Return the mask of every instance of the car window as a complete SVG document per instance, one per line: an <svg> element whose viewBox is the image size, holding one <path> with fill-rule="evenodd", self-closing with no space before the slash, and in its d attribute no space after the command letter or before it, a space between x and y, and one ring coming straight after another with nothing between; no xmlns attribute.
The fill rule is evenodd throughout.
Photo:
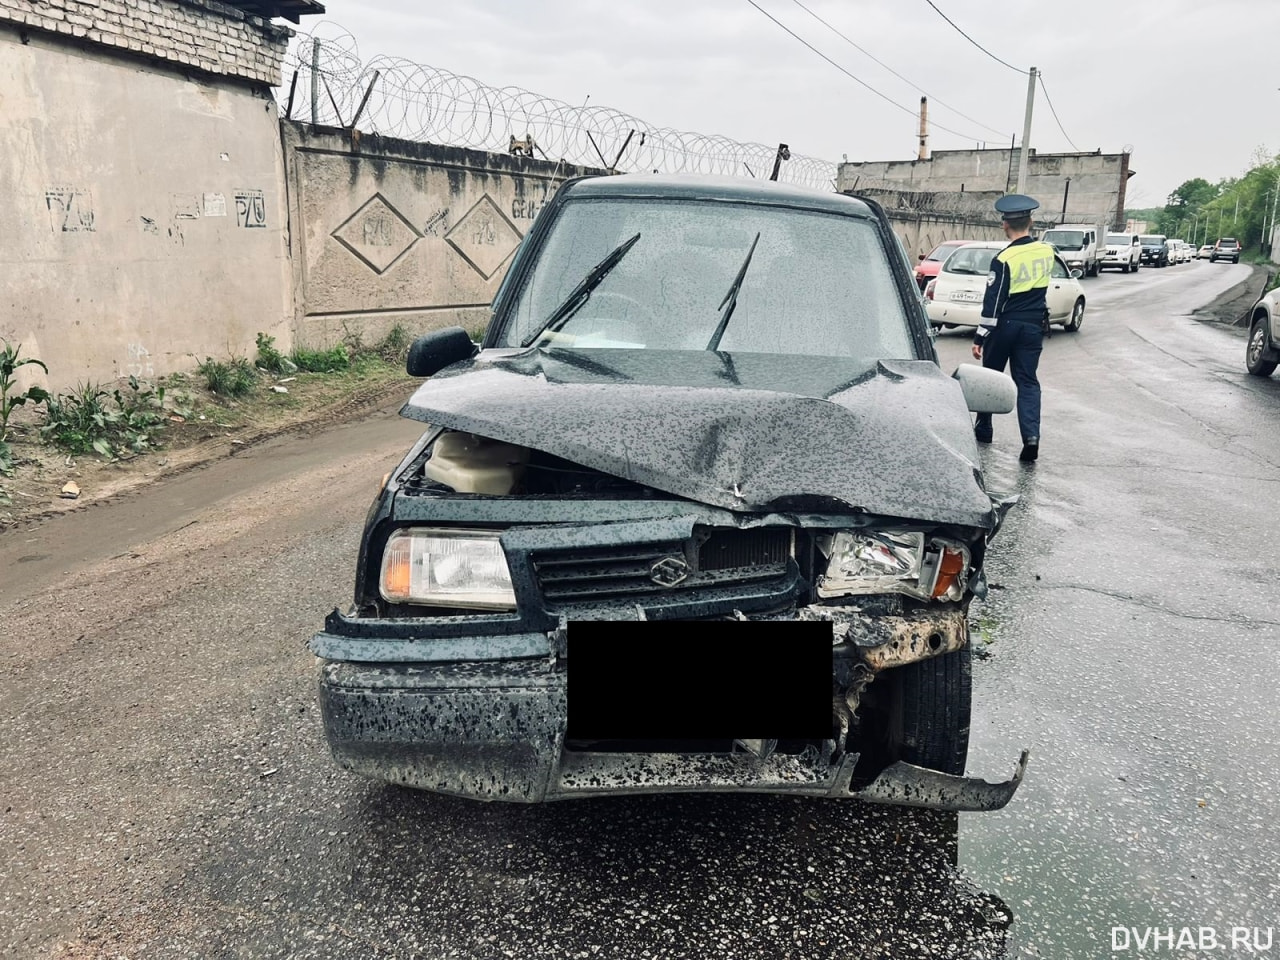
<svg viewBox="0 0 1280 960"><path fill-rule="evenodd" d="M1131 237L1123 235L1119 235L1109 234L1107 237L1107 243L1110 245L1131 245L1132 241Z"/></svg>
<svg viewBox="0 0 1280 960"><path fill-rule="evenodd" d="M1070 274L1062 260L1055 258L1051 273L1051 277L1057 279L1069 278Z"/></svg>
<svg viewBox="0 0 1280 960"><path fill-rule="evenodd" d="M936 247L926 258L927 261L943 261L955 250L963 244L957 243L944 243Z"/></svg>
<svg viewBox="0 0 1280 960"><path fill-rule="evenodd" d="M990 269L991 261L999 251L991 248L971 247L962 247L952 254L943 267L944 272L955 274L972 275L985 275Z"/></svg>
<svg viewBox="0 0 1280 960"><path fill-rule="evenodd" d="M612 198L565 201L501 326L495 346L518 346L538 332L579 282L610 252L638 233L640 238L561 329L571 345L672 350L704 350L720 319L723 302L759 232L759 240L739 291L737 305L718 347L725 351L855 357L866 359L914 358L915 350L885 244L873 219L751 204L708 201Z"/></svg>
<svg viewBox="0 0 1280 960"><path fill-rule="evenodd" d="M1053 245L1062 250L1081 250L1086 241L1086 235L1083 231L1073 230L1049 230L1044 233L1042 240Z"/></svg>

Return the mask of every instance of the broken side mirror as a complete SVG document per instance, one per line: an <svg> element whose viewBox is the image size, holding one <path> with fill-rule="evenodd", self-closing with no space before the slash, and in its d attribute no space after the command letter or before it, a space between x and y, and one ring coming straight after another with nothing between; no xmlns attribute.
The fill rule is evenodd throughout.
<svg viewBox="0 0 1280 960"><path fill-rule="evenodd" d="M1003 414L1011 412L1016 405L1017 389L1013 379L1004 373L973 364L960 364L953 374L953 378L959 381L968 409L975 413Z"/></svg>
<svg viewBox="0 0 1280 960"><path fill-rule="evenodd" d="M478 348L464 329L458 325L434 331L417 338L409 349L406 362L407 373L414 377L428 377L453 364L471 358L478 352Z"/></svg>

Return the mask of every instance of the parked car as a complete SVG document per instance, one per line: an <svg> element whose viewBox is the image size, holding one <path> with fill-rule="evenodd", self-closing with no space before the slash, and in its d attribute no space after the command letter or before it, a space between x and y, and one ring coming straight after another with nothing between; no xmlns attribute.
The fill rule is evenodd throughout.
<svg viewBox="0 0 1280 960"><path fill-rule="evenodd" d="M1199 249L1197 255L1197 260L1205 259L1209 259L1214 249L1214 245L1208 244L1204 244Z"/></svg>
<svg viewBox="0 0 1280 960"><path fill-rule="evenodd" d="M1240 244L1236 238L1220 238L1216 243L1210 257L1211 263L1221 259L1230 259L1232 263L1238 263L1240 258Z"/></svg>
<svg viewBox="0 0 1280 960"><path fill-rule="evenodd" d="M936 276L943 261L956 249L971 241L965 240L955 240L942 243L937 246L927 255L922 255L919 263L915 270L915 279L921 291L923 291L928 282Z"/></svg>
<svg viewBox="0 0 1280 960"><path fill-rule="evenodd" d="M1280 287L1265 294L1255 306L1251 315L1250 331L1246 351L1246 366L1249 373L1261 377L1268 377L1275 371L1280 360Z"/></svg>
<svg viewBox="0 0 1280 960"><path fill-rule="evenodd" d="M1176 265L1188 261L1188 256L1187 246L1184 240L1176 238L1172 238L1168 241L1171 251L1171 262Z"/></svg>
<svg viewBox="0 0 1280 960"><path fill-rule="evenodd" d="M987 276L994 256L1008 244L1001 242L973 242L955 251L944 264L937 278L925 290L926 312L931 323L938 327L977 326L981 324L981 313L986 287ZM1050 323L1060 325L1069 332L1078 332L1084 319L1086 300L1083 287L1079 282L1082 271L1069 269L1061 257L1056 257L1046 298L1050 313Z"/></svg>
<svg viewBox="0 0 1280 960"><path fill-rule="evenodd" d="M1141 262L1142 245L1139 235L1110 233L1106 237L1106 247L1100 268L1117 267L1123 273L1137 272Z"/></svg>
<svg viewBox="0 0 1280 960"><path fill-rule="evenodd" d="M851 798L956 809L999 809L1023 778L1025 751L1007 783L964 778L971 704L968 606L986 591L982 564L1009 500L988 494L969 413L1011 411L1017 392L1006 375L965 363L950 378L939 367L919 297L883 210L873 201L744 178L621 175L582 178L563 183L519 246L493 301L491 321L479 347L460 326L425 335L408 352L409 374L428 377L401 412L430 426L377 491L365 522L350 610L332 612L309 646L320 660L319 691L325 735L340 767L404 785L483 799L529 802L595 795L696 791L749 791ZM790 669L800 648L778 638L765 655L737 655L724 636L783 638L817 623L831 652L819 675L821 736L797 738L741 720L789 689L743 698L731 676L750 675L756 688ZM715 728L660 734L667 705L683 709L716 703ZM574 733L574 711L593 697L631 734ZM598 669L604 657L618 682L574 688L575 670ZM600 643L601 621L618 633Z"/></svg>
<svg viewBox="0 0 1280 960"><path fill-rule="evenodd" d="M1064 224L1045 231L1040 239L1054 246L1059 252L1069 268L1082 270L1084 276L1097 276L1100 271L1104 252L1103 238L1106 234L1105 227L1101 224Z"/></svg>
<svg viewBox="0 0 1280 960"><path fill-rule="evenodd" d="M1142 235L1140 239L1142 246L1141 263L1157 267L1167 266L1170 262L1170 249L1167 238L1162 235Z"/></svg>

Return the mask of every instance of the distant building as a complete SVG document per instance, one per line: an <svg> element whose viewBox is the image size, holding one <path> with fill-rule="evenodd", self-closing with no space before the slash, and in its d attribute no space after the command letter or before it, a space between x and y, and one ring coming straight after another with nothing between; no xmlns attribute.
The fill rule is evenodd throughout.
<svg viewBox="0 0 1280 960"><path fill-rule="evenodd" d="M1148 221L1130 219L1126 221L1124 232L1135 234L1147 234L1150 230L1150 225Z"/></svg>
<svg viewBox="0 0 1280 960"><path fill-rule="evenodd" d="M867 191L904 191L959 200L961 194L978 193L998 196L1016 190L1020 150L1000 149L933 151L929 158L897 161L844 162L838 166L837 192L856 193ZM1039 200L1041 207L1036 214L1037 223L1048 225L1065 222L1103 222L1116 229L1123 224L1127 180L1135 174L1129 165L1130 154L1076 153L1039 154L1033 149L1029 151L1025 192Z"/></svg>

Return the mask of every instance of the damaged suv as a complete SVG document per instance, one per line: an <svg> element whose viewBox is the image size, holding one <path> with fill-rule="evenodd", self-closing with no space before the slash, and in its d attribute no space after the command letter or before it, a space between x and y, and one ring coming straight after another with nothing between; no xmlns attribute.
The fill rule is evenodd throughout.
<svg viewBox="0 0 1280 960"><path fill-rule="evenodd" d="M324 728L335 759L346 769L400 784L482 799L530 802L593 795L680 791L750 791L852 798L960 810L996 809L1008 802L1022 779L1027 754L1002 784L965 777L971 702L968 607L984 591L983 556L1011 502L987 493L968 411L1009 412L1016 394L1008 376L965 363L950 378L941 371L914 285L883 211L873 202L751 179L626 175L576 179L563 185L524 239L495 297L491 322L480 347L459 327L428 334L410 348L409 373L429 377L401 410L427 430L383 484L366 518L351 609L332 612L314 639ZM830 725L819 738L767 740L748 728L732 739L574 740L569 719L574 624L645 620L648 642L627 655L681 672L701 621L821 621L831 629ZM623 703L619 710L653 710L653 704Z"/></svg>

